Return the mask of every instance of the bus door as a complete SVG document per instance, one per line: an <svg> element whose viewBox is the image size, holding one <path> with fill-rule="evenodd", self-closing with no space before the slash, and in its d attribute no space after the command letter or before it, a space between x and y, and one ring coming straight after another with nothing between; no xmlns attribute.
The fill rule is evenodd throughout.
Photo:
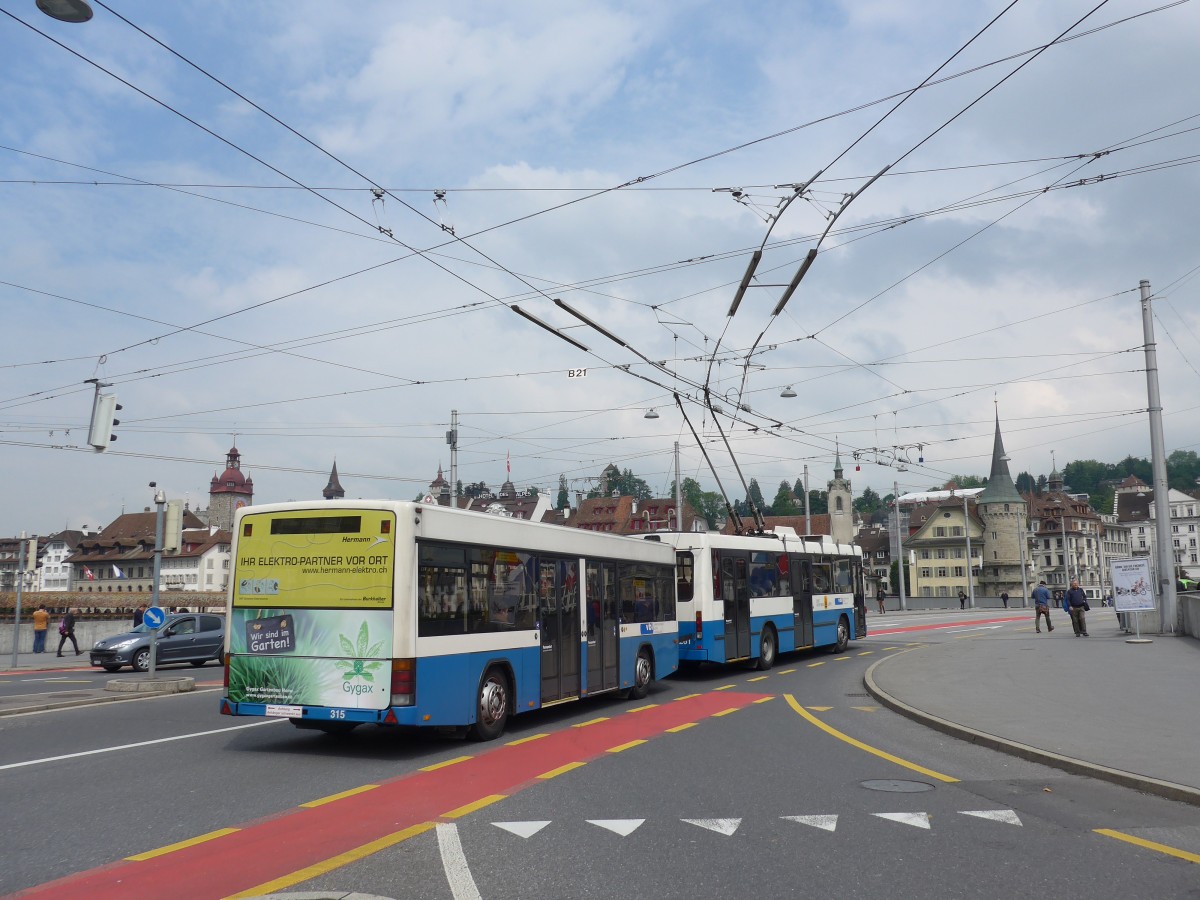
<svg viewBox="0 0 1200 900"><path fill-rule="evenodd" d="M611 563L587 562L587 624L588 692L594 693L617 688L619 676L618 660L619 640L617 613L616 566Z"/></svg>
<svg viewBox="0 0 1200 900"><path fill-rule="evenodd" d="M578 564L567 560L540 559L538 566L538 617L541 640L541 700L543 704L561 699L578 696L580 680L579 601Z"/></svg>
<svg viewBox="0 0 1200 900"><path fill-rule="evenodd" d="M720 551L720 557L725 627L725 660L748 658L750 654L750 616L748 576L748 559L746 553Z"/></svg>
<svg viewBox="0 0 1200 900"><path fill-rule="evenodd" d="M812 575L810 562L807 558L792 557L790 561L795 635L797 648L813 646L813 641Z"/></svg>

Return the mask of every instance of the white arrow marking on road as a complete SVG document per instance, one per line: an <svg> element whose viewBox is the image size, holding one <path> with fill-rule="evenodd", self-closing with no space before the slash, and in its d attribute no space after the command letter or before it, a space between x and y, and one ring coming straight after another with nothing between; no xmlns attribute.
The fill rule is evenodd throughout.
<svg viewBox="0 0 1200 900"><path fill-rule="evenodd" d="M960 814L981 818L1018 826L1023 825L1014 810L997 810L960 811Z"/></svg>
<svg viewBox="0 0 1200 900"><path fill-rule="evenodd" d="M525 839L532 837L550 823L549 819L545 821L509 822L492 822L495 826Z"/></svg>
<svg viewBox="0 0 1200 900"><path fill-rule="evenodd" d="M838 815L815 815L813 816L783 816L782 819L807 825L831 832L835 832Z"/></svg>
<svg viewBox="0 0 1200 900"><path fill-rule="evenodd" d="M644 823L645 819L619 819L617 820L586 820L591 824L604 828L623 837L627 836L633 832Z"/></svg>
<svg viewBox="0 0 1200 900"><path fill-rule="evenodd" d="M737 830L741 822L741 818L722 818L718 819L682 819L681 821L727 836L732 836Z"/></svg>
<svg viewBox="0 0 1200 900"><path fill-rule="evenodd" d="M876 813L875 816L883 819L924 829L930 829L929 814L922 812L915 813Z"/></svg>

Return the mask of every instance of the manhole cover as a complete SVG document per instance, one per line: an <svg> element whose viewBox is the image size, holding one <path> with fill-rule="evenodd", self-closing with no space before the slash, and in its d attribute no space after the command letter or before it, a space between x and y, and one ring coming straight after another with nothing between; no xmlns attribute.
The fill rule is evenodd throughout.
<svg viewBox="0 0 1200 900"><path fill-rule="evenodd" d="M868 698L870 695L864 692L865 693L849 693L845 694L846 697L853 698Z"/></svg>
<svg viewBox="0 0 1200 900"><path fill-rule="evenodd" d="M934 785L925 782L889 779L869 780L861 782L861 786L867 789L876 791L902 793L915 793L933 790Z"/></svg>

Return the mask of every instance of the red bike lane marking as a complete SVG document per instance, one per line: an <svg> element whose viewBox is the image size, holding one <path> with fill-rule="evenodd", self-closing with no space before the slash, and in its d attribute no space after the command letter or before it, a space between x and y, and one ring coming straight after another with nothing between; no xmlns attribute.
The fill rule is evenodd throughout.
<svg viewBox="0 0 1200 900"><path fill-rule="evenodd" d="M953 622L908 626L879 630L868 628L868 637L907 633L919 631L959 628L969 629L973 626L1002 623L1012 623L1022 621L1026 616L1010 616L1003 618L987 619L962 622Z"/></svg>
<svg viewBox="0 0 1200 900"><path fill-rule="evenodd" d="M312 808L290 809L275 816L247 824L235 832L142 861L123 860L17 892L14 897L65 900L117 897L170 897L174 900L225 897L285 876L398 831L430 821L494 794L508 796L541 782L538 777L570 763L595 761L611 747L660 735L670 728L728 710L743 708L768 695L756 693L708 692L577 728L570 726L539 740L514 746L502 746L445 768L402 776L365 792Z"/></svg>

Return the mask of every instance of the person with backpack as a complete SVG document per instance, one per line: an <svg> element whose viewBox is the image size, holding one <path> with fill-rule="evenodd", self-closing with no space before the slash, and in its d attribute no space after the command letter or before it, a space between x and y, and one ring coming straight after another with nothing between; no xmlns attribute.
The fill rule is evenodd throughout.
<svg viewBox="0 0 1200 900"><path fill-rule="evenodd" d="M82 651L79 648L74 631L76 622L75 609L68 609L59 624L60 641L58 646L57 657L63 657L62 649L68 639L74 648L76 655L80 655Z"/></svg>

